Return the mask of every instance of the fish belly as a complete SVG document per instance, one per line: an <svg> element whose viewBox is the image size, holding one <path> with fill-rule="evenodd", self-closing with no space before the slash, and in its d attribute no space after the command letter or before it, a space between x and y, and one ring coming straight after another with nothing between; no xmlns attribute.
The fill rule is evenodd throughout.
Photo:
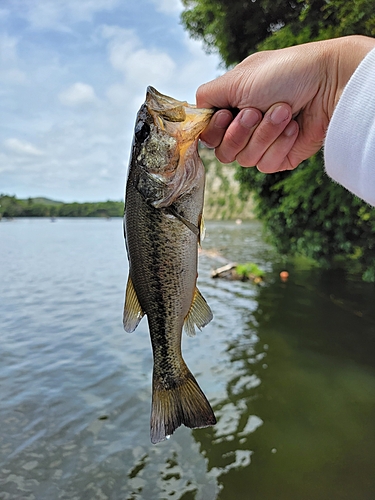
<svg viewBox="0 0 375 500"><path fill-rule="evenodd" d="M196 293L197 265L197 247L198 237L182 222L165 210L155 208L147 204L136 190L127 191L127 204L125 226L130 269L129 274L142 311L148 318L154 360L153 379L153 395L151 419L151 441L155 443L163 440L182 424L192 428L213 425L216 421L210 405L184 361L181 354L181 338L184 322L189 313ZM185 207L185 212L195 225L199 224L199 209L195 206L191 214Z"/></svg>

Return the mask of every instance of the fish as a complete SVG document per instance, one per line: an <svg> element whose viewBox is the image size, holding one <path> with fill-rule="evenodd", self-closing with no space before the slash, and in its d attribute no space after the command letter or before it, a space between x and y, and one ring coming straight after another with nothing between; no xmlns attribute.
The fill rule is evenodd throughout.
<svg viewBox="0 0 375 500"><path fill-rule="evenodd" d="M146 98L137 114L125 192L124 231L126 249L129 262L129 273L126 289L123 322L125 332L133 332L143 317L147 316L153 354L152 395L150 426L150 437L153 445L169 438L177 428L183 424L190 428L202 428L215 425L216 419L210 404L184 360L181 346L183 329L190 337L195 335L196 327L200 330L212 320L213 316L211 309L197 287L198 246L203 238L204 227L202 214L204 199L205 171L198 153L198 143L199 135L207 125L214 111L210 109L200 109L195 106L162 94L149 85L146 94Z"/></svg>

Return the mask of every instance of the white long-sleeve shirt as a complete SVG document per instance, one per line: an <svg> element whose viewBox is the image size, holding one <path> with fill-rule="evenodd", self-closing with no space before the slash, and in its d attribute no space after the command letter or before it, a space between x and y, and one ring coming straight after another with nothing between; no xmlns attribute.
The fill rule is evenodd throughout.
<svg viewBox="0 0 375 500"><path fill-rule="evenodd" d="M326 171L331 178L371 205L375 206L375 48L368 53L352 76L345 88L333 113L326 136L324 151Z"/></svg>

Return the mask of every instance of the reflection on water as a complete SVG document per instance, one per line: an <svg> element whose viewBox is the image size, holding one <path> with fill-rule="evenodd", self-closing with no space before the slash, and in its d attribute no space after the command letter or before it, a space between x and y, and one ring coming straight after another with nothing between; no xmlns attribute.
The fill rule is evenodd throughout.
<svg viewBox="0 0 375 500"><path fill-rule="evenodd" d="M0 353L0 499L26 499L171 499L192 500L229 499L276 500L375 499L375 329L374 288L338 271L325 271L289 266L290 280L281 284L278 259L262 241L258 224L209 223L200 262L199 286L214 312L214 320L194 338L183 338L184 357L213 406L218 419L216 427L192 431L182 427L169 440L154 446L149 441L152 354L145 319L134 334L123 333L121 320L127 268L120 220L78 220L22 220L0 223L0 327L2 343ZM222 265L222 258L232 261L252 260L268 271L266 285L258 287L250 283L211 280L210 269Z"/></svg>

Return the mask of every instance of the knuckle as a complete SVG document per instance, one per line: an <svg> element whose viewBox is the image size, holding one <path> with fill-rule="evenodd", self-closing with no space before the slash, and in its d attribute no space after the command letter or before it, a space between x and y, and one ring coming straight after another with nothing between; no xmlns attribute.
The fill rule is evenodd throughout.
<svg viewBox="0 0 375 500"><path fill-rule="evenodd" d="M278 171L283 163L284 163L285 159L284 157L281 157L281 159L276 160L275 157L270 158L266 158L262 157L257 163L256 167L257 165L258 170L264 173L272 173Z"/></svg>
<svg viewBox="0 0 375 500"><path fill-rule="evenodd" d="M260 129L254 138L254 146L256 143L256 148L260 150L264 151L274 142L275 138L275 136L272 129L274 127L269 126L269 127Z"/></svg>
<svg viewBox="0 0 375 500"><path fill-rule="evenodd" d="M233 156L228 155L228 153L223 153L220 149L216 149L215 154L217 158L220 162L225 164L233 162L235 159L235 155Z"/></svg>
<svg viewBox="0 0 375 500"><path fill-rule="evenodd" d="M252 154L246 149L242 151L236 156L236 159L241 166L248 167L254 166L258 163L259 157L256 157Z"/></svg>
<svg viewBox="0 0 375 500"><path fill-rule="evenodd" d="M218 147L221 143L223 139L224 133L221 133L215 130L206 130L201 134L200 139L207 145L212 148L214 148Z"/></svg>
<svg viewBox="0 0 375 500"><path fill-rule="evenodd" d="M237 150L242 149L243 145L244 142L239 133L235 133L230 130L227 130L227 132L225 136L225 140L226 146L230 149Z"/></svg>
<svg viewBox="0 0 375 500"><path fill-rule="evenodd" d="M268 174L277 172L279 169L280 168L275 168L275 166L269 167L262 165L258 164L257 167L258 170L263 173Z"/></svg>

